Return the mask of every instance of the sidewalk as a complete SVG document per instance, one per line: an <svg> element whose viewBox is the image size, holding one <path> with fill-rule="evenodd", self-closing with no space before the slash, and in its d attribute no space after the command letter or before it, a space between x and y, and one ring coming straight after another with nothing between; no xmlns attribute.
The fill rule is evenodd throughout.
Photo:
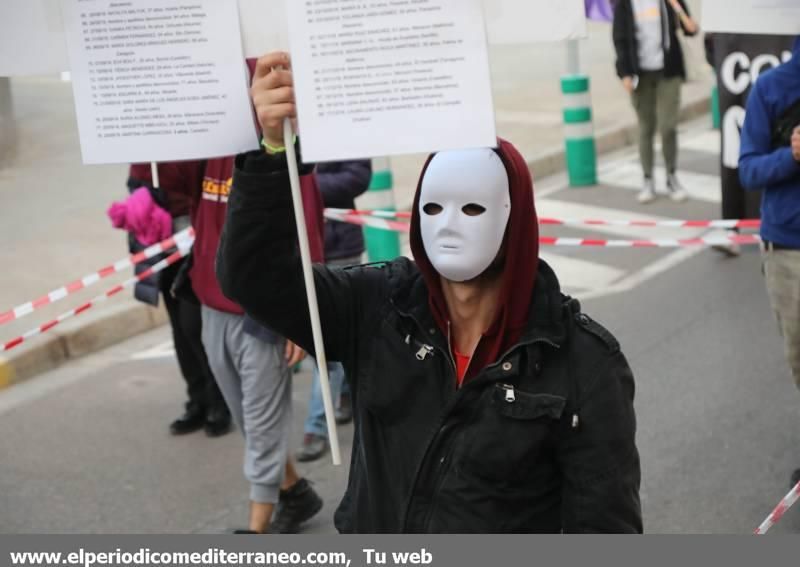
<svg viewBox="0 0 800 567"><path fill-rule="evenodd" d="M35 298L123 257L126 253L125 235L112 229L104 213L110 202L125 195L126 166L82 166L70 85L51 77L28 79L12 79L11 84L18 137L10 156L0 166L0 239L7 244L0 249L0 312ZM505 46L491 49L492 74L499 135L513 141L527 158L537 180L564 168L559 79L566 61L566 47L558 44L531 46ZM18 348L0 358L0 388L58 366L65 360L80 356L166 322L163 313L135 303L127 293L93 309ZM590 24L590 38L582 43L583 70L591 76L595 123L600 153L631 144L635 131L635 118L630 104L615 75L609 24ZM101 293L131 275L127 273L110 278L55 305L49 306L19 321L0 326L0 342L6 342ZM393 159L396 204L401 208L409 208L424 155ZM708 77L684 87L684 113L687 118L707 112L712 78ZM695 57L702 57L702 45L696 42Z"/></svg>

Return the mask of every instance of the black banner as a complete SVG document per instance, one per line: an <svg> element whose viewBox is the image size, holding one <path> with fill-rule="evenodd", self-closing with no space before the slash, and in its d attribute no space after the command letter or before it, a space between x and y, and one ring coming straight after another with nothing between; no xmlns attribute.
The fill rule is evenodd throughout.
<svg viewBox="0 0 800 567"><path fill-rule="evenodd" d="M791 49L794 36L730 34L713 34L713 59L718 81L721 121L722 149L721 153L722 217L728 219L758 218L760 214L760 192L748 192L743 189L739 181L738 169L741 129L744 120L747 95L760 74L791 58Z"/></svg>

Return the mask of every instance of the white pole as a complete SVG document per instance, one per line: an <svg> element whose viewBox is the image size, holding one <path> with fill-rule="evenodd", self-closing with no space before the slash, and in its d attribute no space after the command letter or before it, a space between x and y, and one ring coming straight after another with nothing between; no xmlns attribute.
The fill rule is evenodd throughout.
<svg viewBox="0 0 800 567"><path fill-rule="evenodd" d="M302 199L301 186L296 152L292 142L294 135L290 119L285 119L284 124L284 134L291 185L300 252L309 308L309 313L312 329L314 347L318 366L333 464L337 466L341 464L341 457L329 379L316 291Z"/></svg>
<svg viewBox="0 0 800 567"><path fill-rule="evenodd" d="M567 75L576 75L580 74L580 45L578 40L573 39L567 41L567 60L566 67Z"/></svg>
<svg viewBox="0 0 800 567"><path fill-rule="evenodd" d="M158 166L157 162L151 162L151 175L153 188L160 188L160 182L158 170Z"/></svg>

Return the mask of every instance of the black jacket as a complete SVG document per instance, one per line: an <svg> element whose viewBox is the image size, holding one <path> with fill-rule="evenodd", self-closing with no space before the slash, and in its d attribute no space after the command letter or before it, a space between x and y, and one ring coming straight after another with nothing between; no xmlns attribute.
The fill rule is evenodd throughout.
<svg viewBox="0 0 800 567"><path fill-rule="evenodd" d="M578 302L563 296L551 268L541 262L528 329L516 346L457 391L455 371L446 338L438 331L428 306L428 294L423 278L412 261L401 259L383 265L333 269L318 265L314 269L326 349L331 359L342 361L351 384L356 415L356 432L347 491L336 515L337 528L343 532L641 532L639 455L635 444L634 380L616 339L580 311ZM285 158L250 153L239 158L217 265L218 276L224 292L254 316L308 350L314 351L295 233Z"/></svg>
<svg viewBox="0 0 800 567"><path fill-rule="evenodd" d="M316 166L316 177L325 208L355 209L355 198L368 191L372 175L371 160L322 163ZM364 252L364 238L361 226L325 219L324 242L325 261L329 261L357 256Z"/></svg>
<svg viewBox="0 0 800 567"><path fill-rule="evenodd" d="M613 40L617 56L616 65L617 74L621 78L628 76L636 76L640 74L636 33L636 24L631 0L617 0L614 12L613 27ZM682 25L672 8L663 3L662 8L662 21L665 15L663 11L666 7L667 25L669 32L669 50L665 45L664 64L664 76L668 78L673 77L686 78L686 73L683 52L677 36L677 28L681 27L685 36L693 36ZM688 15L689 13L685 0L678 0Z"/></svg>

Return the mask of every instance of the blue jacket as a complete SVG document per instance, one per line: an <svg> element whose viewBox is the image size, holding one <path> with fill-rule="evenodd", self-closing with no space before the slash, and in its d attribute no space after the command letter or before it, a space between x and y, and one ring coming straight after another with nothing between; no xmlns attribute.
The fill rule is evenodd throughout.
<svg viewBox="0 0 800 567"><path fill-rule="evenodd" d="M316 169L316 175L320 192L325 208L351 209L355 208L355 198L366 192L369 187L372 175L370 159L353 161L323 163L318 165ZM341 259L361 255L365 249L363 233L360 226L334 221L326 220L324 235L325 240L324 251L326 261Z"/></svg>
<svg viewBox="0 0 800 567"><path fill-rule="evenodd" d="M787 246L800 248L800 163L794 159L790 147L772 148L772 130L778 118L789 107L800 98L800 37L795 42L791 60L761 75L752 89L747 102L746 115L742 132L739 174L742 185L749 190L764 189L761 208L762 219L761 236L766 240Z"/></svg>

